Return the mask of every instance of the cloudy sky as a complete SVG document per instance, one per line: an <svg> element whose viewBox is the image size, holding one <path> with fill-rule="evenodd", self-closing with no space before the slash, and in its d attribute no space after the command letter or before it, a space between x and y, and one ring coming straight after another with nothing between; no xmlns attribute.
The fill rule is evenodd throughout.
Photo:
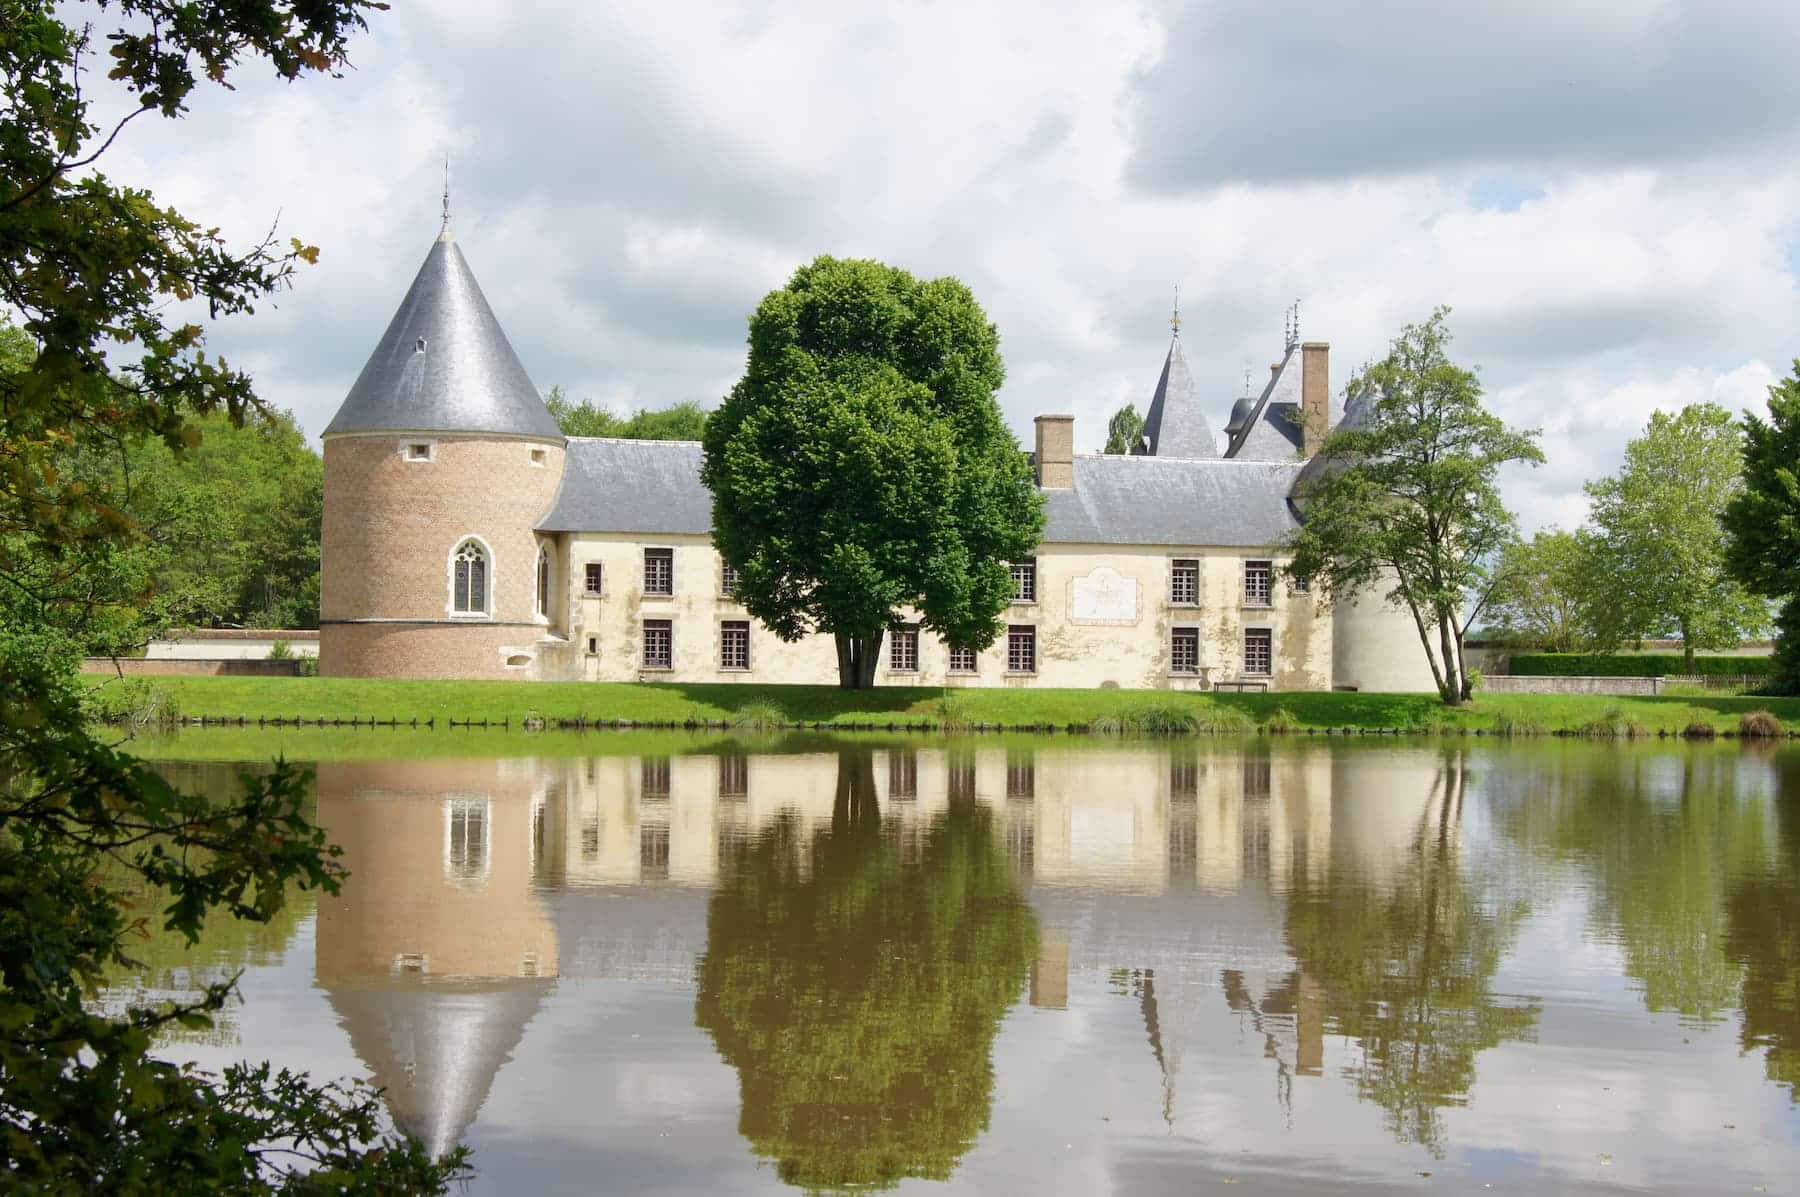
<svg viewBox="0 0 1800 1197"><path fill-rule="evenodd" d="M322 257L272 309L214 331L211 339L317 435L354 379L437 232L443 155L452 157L454 229L534 382L625 409L693 399L712 406L741 370L746 313L815 253L878 257L924 275L955 274L970 285L1000 329L1009 375L1000 399L1022 440L1037 412L1074 411L1079 448L1098 449L1111 410L1149 397L1166 347L1171 289L1181 287L1184 348L1222 423L1232 401L1280 350L1284 307L1298 299L1304 337L1331 342L1334 385L1437 303L1451 304L1458 357L1479 368L1493 406L1512 423L1543 429L1548 465L1507 480L1526 527L1583 519L1582 481L1610 470L1651 411L1706 399L1745 408L1800 354L1800 20L1783 0L1522 0L1450 6L1431 0L1221 0L1200 3L624 4L540 0L397 2L356 45L346 77L287 86L245 75L236 92L205 95L182 124L136 126L106 168L248 243L272 224L321 247Z"/></svg>

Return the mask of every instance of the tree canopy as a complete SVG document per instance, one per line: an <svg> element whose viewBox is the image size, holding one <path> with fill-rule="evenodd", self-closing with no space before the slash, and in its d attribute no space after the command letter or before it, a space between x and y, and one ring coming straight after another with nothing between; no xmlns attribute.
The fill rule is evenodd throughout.
<svg viewBox="0 0 1800 1197"><path fill-rule="evenodd" d="M1426 322L1406 326L1385 357L1351 380L1352 410L1321 447L1322 465L1299 489L1304 522L1291 538L1290 575L1314 583L1327 602L1373 592L1411 613L1442 698L1451 705L1468 700L1472 686L1462 657L1465 631L1490 601L1495 558L1517 537L1515 520L1502 501L1496 480L1501 465L1543 461L1535 433L1512 430L1482 406L1478 375L1448 358L1447 308L1438 308Z"/></svg>
<svg viewBox="0 0 1800 1197"><path fill-rule="evenodd" d="M1608 599L1610 579L1601 568L1593 534L1585 529L1571 533L1552 528L1537 533L1528 541L1513 541L1502 548L1496 567L1489 616L1491 631L1505 639L1556 652L1570 653L1613 648L1618 642L1617 622Z"/></svg>
<svg viewBox="0 0 1800 1197"><path fill-rule="evenodd" d="M662 440L700 441L708 414L696 401L683 401L662 409L639 409L628 417L621 417L589 400L571 401L560 386L553 386L545 397L545 402L563 434L569 436Z"/></svg>
<svg viewBox="0 0 1800 1197"><path fill-rule="evenodd" d="M1726 505L1724 523L1728 536L1726 562L1733 575L1753 593L1781 603L1775 687L1785 693L1800 694L1800 360L1796 360L1792 375L1769 388L1767 421L1752 411L1745 414L1743 428L1743 486Z"/></svg>
<svg viewBox="0 0 1800 1197"><path fill-rule="evenodd" d="M293 885L332 889L340 874L325 836L307 820L305 776L283 764L225 797L184 792L102 738L88 722L72 654L87 588L106 607L127 556L154 531L71 459L108 456L115 463L154 440L179 457L204 443L204 417L266 415L247 376L204 350L204 327L183 320L189 311L217 318L246 314L318 252L296 240L237 248L224 235L90 169L128 124L148 113L176 119L203 82L227 86L238 68L257 65L287 79L342 69L350 39L379 4L364 0L116 0L83 4L6 0L0 22L0 302L19 322L0 363L0 597L6 618L28 621L0 638L0 1031L0 1173L8 1190L137 1194L173 1192L442 1192L462 1168L462 1152L434 1162L419 1144L385 1128L377 1095L365 1086L324 1084L264 1065L237 1065L216 1076L156 1060L149 1048L164 1028L205 1026L233 992L229 982L206 986L199 998L96 1013L84 1001L111 969L130 967L140 918L194 942L208 917L269 923ZM131 904L130 891L166 895L158 915L140 915ZM64 597L54 609L31 605L48 577ZM96 117L123 100L124 118L107 128ZM102 55L115 89L92 86Z"/></svg>
<svg viewBox="0 0 1800 1197"><path fill-rule="evenodd" d="M1103 450L1105 454L1131 454L1144 434L1145 420L1129 402L1109 419L1107 438Z"/></svg>
<svg viewBox="0 0 1800 1197"><path fill-rule="evenodd" d="M810 1190L893 1186L906 1177L945 1180L988 1124L994 1079L991 1050L1000 1020L1023 991L1037 946L1036 917L1016 892L987 807L958 801L930 824L915 862L903 862L897 841L881 827L868 748L840 753L837 807L831 828L812 831L792 812L735 853L708 910L708 950L699 967L695 1018L740 1077L740 1130L759 1154L775 1161L783 1181Z"/></svg>
<svg viewBox="0 0 1800 1197"><path fill-rule="evenodd" d="M786 641L817 631L836 636L842 685L870 686L883 636L906 610L955 647L984 648L1001 632L999 617L1014 593L1006 563L1034 552L1043 524L1042 505L1025 456L1005 424L994 394L1004 378L996 332L966 286L951 278L925 281L879 262L821 257L798 270L788 284L766 296L750 319L750 354L745 374L706 425L703 478L713 494L713 540L725 561L740 571L739 597L751 614Z"/></svg>
<svg viewBox="0 0 1800 1197"><path fill-rule="evenodd" d="M1743 488L1742 435L1728 411L1713 403L1689 405L1676 414L1654 412L1642 435L1628 443L1620 473L1587 484L1603 567L1610 579L1609 602L1625 639L1680 633L1689 670L1696 650L1732 648L1766 629L1768 606L1747 591L1727 569L1721 518Z"/></svg>

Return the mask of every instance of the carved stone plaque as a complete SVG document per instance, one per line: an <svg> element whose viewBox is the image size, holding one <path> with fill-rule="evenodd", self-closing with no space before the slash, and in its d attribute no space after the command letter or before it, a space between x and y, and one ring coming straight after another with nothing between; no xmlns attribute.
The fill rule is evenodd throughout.
<svg viewBox="0 0 1800 1197"><path fill-rule="evenodd" d="M1139 586L1136 579L1123 576L1109 566L1097 566L1086 575L1071 581L1070 609L1072 622L1079 624L1130 625L1139 622Z"/></svg>

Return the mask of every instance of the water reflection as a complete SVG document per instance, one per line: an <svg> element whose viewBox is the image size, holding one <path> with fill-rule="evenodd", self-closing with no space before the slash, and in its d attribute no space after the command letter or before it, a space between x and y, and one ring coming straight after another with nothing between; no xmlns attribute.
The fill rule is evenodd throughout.
<svg viewBox="0 0 1800 1197"><path fill-rule="evenodd" d="M1268 1174L1314 1181L1356 1170L1387 1184L1453 1165L1566 1185L1600 1179L1695 1188L1766 1182L1800 1122L1800 754L1728 748L1195 742L1098 750L1065 742L788 740L761 745L669 738L666 751L584 758L321 764L318 813L353 873L345 891L260 937L221 932L211 959L259 968L301 954L343 1044L387 1092L394 1118L436 1148L471 1141L483 1189L577 1187L600 1161L632 1160L640 1188L677 1168L687 1189L872 1187L925 1177L979 1190L1173 1187L1252 1149ZM1656 1168L1588 1177L1599 1130L1624 1116L1603 1097L1630 1087L1681 1101L1640 1105L1623 1140ZM1774 1099L1751 1158L1713 1141L1724 1124L1750 1126L1761 1093ZM150 985L170 985L181 955L152 942Z"/></svg>
<svg viewBox="0 0 1800 1197"><path fill-rule="evenodd" d="M737 845L707 914L708 948L699 965L695 1020L741 1077L741 1131L759 1155L775 1160L782 1180L808 1189L889 1186L906 1177L945 1179L988 1124L993 1082L990 1048L1001 1017L1020 994L1036 947L1035 919L1018 896L998 844L992 811L969 801L953 801L910 838L900 823L883 826L869 750L840 752L830 824L807 828L795 813L781 813L752 844Z"/></svg>

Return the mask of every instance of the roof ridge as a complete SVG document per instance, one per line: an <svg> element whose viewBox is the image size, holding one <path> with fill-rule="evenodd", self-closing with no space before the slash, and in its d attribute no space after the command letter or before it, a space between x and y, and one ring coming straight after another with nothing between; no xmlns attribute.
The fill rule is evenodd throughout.
<svg viewBox="0 0 1800 1197"><path fill-rule="evenodd" d="M643 445L686 446L703 447L703 442L696 440L618 437L569 436L565 438L571 443L597 443Z"/></svg>

